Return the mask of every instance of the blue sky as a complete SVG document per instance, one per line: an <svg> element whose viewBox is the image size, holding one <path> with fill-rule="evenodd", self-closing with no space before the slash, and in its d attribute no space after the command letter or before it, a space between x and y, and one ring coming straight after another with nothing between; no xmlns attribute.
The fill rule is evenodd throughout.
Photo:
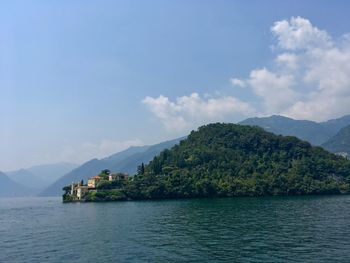
<svg viewBox="0 0 350 263"><path fill-rule="evenodd" d="M150 144L181 136L202 124L214 121L225 121L236 122L248 117L281 114L295 118L320 121L350 113L350 96L347 76L349 63L350 23L348 13L350 5L348 1L144 1L85 1L1 1L0 6L0 92L0 170L4 171L39 164L66 161L80 163L95 157L99 158L121 150L131 145ZM324 79L325 72L331 77Z"/></svg>

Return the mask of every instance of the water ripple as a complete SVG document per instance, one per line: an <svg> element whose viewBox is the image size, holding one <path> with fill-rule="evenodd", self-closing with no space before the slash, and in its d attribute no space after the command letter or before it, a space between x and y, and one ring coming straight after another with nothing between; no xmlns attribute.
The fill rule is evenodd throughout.
<svg viewBox="0 0 350 263"><path fill-rule="evenodd" d="M108 203L62 204L58 198L0 199L0 246L2 253L0 262L164 262L330 262L350 262L350 229L347 225L350 221L350 196L327 196L323 197L285 197L261 198L205 199Z"/></svg>

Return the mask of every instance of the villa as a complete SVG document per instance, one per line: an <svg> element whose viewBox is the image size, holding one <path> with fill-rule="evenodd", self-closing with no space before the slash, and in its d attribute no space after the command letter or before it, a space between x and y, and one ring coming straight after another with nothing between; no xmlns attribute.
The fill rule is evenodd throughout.
<svg viewBox="0 0 350 263"><path fill-rule="evenodd" d="M114 174L110 174L109 177L109 181L119 181L126 180L128 178L128 174L124 173L116 173Z"/></svg>
<svg viewBox="0 0 350 263"><path fill-rule="evenodd" d="M96 187L98 183L99 182L100 182L102 178L99 176L94 176L92 177L91 177L88 181L87 185L89 189L92 189L96 188Z"/></svg>
<svg viewBox="0 0 350 263"><path fill-rule="evenodd" d="M112 174L108 173L108 180L104 179L107 177L98 176L100 175L94 176L92 176L92 177L88 179L87 184L84 184L83 180L80 182L74 182L69 186L64 187L63 190L65 191L64 198L68 198L70 202L71 201L84 201L84 197L90 192L96 192L98 191L97 187L100 182L103 181L111 182L120 181L124 181L128 179L128 174L124 173L114 173ZM107 170L102 171L103 172Z"/></svg>

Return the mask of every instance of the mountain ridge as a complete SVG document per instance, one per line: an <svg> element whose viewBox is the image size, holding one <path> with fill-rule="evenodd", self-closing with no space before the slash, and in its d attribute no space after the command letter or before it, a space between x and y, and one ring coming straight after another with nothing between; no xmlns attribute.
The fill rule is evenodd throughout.
<svg viewBox="0 0 350 263"><path fill-rule="evenodd" d="M114 172L124 172L132 175L136 173L138 167L142 162L147 163L153 159L155 155L165 149L173 146L185 137L183 137L163 142L154 145L146 146L135 146L102 159L93 159L83 164L64 176L60 178L41 193L40 196L49 196L53 195L56 196L62 194L62 187L75 181L79 181L83 179L85 181L92 176L97 174L104 169L108 169Z"/></svg>
<svg viewBox="0 0 350 263"><path fill-rule="evenodd" d="M350 125L349 125L345 127L344 127L335 135L326 142L320 146L332 152L342 154L346 156L346 157L350 157Z"/></svg>
<svg viewBox="0 0 350 263"><path fill-rule="evenodd" d="M37 195L57 179L78 166L76 164L65 162L59 162L57 163L46 164L40 165L36 165L25 169L21 169L12 171L8 171L4 172L10 179L28 190L26 191L27 195Z"/></svg>
<svg viewBox="0 0 350 263"><path fill-rule="evenodd" d="M261 128L234 124L215 123L203 126L196 131L191 132L187 139L182 141L170 150L164 150L146 166L143 173L139 173L126 187L122 192L118 191L114 197L112 192L105 191L104 195L107 200L120 199L152 199L220 196L224 197L235 196L290 195L319 194L331 194L350 193L350 161L293 136L276 135ZM90 196L98 200L99 196Z"/></svg>
<svg viewBox="0 0 350 263"><path fill-rule="evenodd" d="M12 180L4 173L0 171L0 197L16 197L33 195L33 190L18 183Z"/></svg>
<svg viewBox="0 0 350 263"><path fill-rule="evenodd" d="M337 133L341 128L345 126L350 125L350 115L346 115L342 117L322 122L316 122L308 120L297 120L287 117L279 115L274 115L267 117L259 117L249 118L238 123L244 125L258 126L263 128L267 131L272 132L278 135L295 136L303 140L309 141L312 145L321 145Z"/></svg>

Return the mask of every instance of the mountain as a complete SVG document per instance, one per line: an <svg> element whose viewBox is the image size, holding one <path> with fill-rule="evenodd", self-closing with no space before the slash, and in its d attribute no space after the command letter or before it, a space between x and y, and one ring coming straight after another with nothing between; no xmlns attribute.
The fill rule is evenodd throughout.
<svg viewBox="0 0 350 263"><path fill-rule="evenodd" d="M80 165L76 164L65 162L59 162L59 163L40 165L31 167L27 169L31 173L47 182L47 185L51 184L59 178L71 171L79 166Z"/></svg>
<svg viewBox="0 0 350 263"><path fill-rule="evenodd" d="M136 173L138 165L149 162L164 149L170 148L184 138L180 138L174 140L163 142L155 145L149 146L131 147L124 151L112 155L106 158L100 160L96 159L91 160L78 167L57 180L40 194L42 196L53 196L62 194L62 187L83 179L85 181L92 176L97 174L104 169L108 169L114 172L124 172L132 175Z"/></svg>
<svg viewBox="0 0 350 263"><path fill-rule="evenodd" d="M350 125L350 115L348 115L341 117L341 118L329 120L325 122L319 123L322 125L328 127L329 131L330 129L333 135L334 135L342 128L346 126Z"/></svg>
<svg viewBox="0 0 350 263"><path fill-rule="evenodd" d="M320 123L306 120L296 120L282 116L274 115L273 116L260 118L250 118L238 123L244 125L258 126L263 128L267 131L277 134L291 136L295 136L301 139L309 142L314 145L320 145L324 143L338 132L341 128L345 126L350 125L350 115Z"/></svg>
<svg viewBox="0 0 350 263"><path fill-rule="evenodd" d="M145 146L133 146L121 152L116 153L110 156L103 159L105 162L112 163L120 162L126 158L135 154L141 153L147 150L151 146L147 145Z"/></svg>
<svg viewBox="0 0 350 263"><path fill-rule="evenodd" d="M110 167L110 170L124 172L133 175L137 172L137 167L142 163L146 164L150 162L155 156L165 149L167 149L171 148L182 140L186 138L184 137L164 142L155 145L149 146L142 152L136 153L127 157L124 159L118 162L113 163Z"/></svg>
<svg viewBox="0 0 350 263"><path fill-rule="evenodd" d="M7 197L22 196L26 196L31 195L32 191L32 190L26 187L19 184L12 180L5 174L1 172L0 173L0 197Z"/></svg>
<svg viewBox="0 0 350 263"><path fill-rule="evenodd" d="M74 182L79 181L83 179L85 181L90 177L100 172L101 170L106 169L105 164L102 160L94 159L92 159L75 169L63 176L57 180L42 192L41 191L40 196L55 196L60 194L63 186L66 185L71 184L74 180Z"/></svg>
<svg viewBox="0 0 350 263"><path fill-rule="evenodd" d="M144 172L138 175L126 185L122 192L106 192L100 194L105 196L115 193L117 198L124 199L141 199L228 196L292 195L313 194L329 194L348 193L350 189L350 161L329 152L320 147L316 147L307 142L291 136L279 136L266 131L259 127L254 127L231 124L216 123L201 127L190 135L178 145L169 150L164 150L145 167Z"/></svg>
<svg viewBox="0 0 350 263"><path fill-rule="evenodd" d="M36 189L38 191L43 188L47 186L47 184L43 179L29 171L30 170L23 169L22 169L14 171L6 172L6 174L9 178L17 183L31 188L34 190Z"/></svg>
<svg viewBox="0 0 350 263"><path fill-rule="evenodd" d="M75 164L62 162L60 163L50 164L34 166L27 169L22 169L14 171L9 171L5 173L10 179L20 185L21 185L27 189L25 192L29 195L36 195L43 191L46 188L60 177L66 174L78 166ZM22 189L19 190L23 193ZM15 195L19 193L14 193Z"/></svg>
<svg viewBox="0 0 350 263"><path fill-rule="evenodd" d="M350 125L343 128L334 136L325 143L321 145L323 146L322 147L332 152L337 153L345 153L347 157L350 157Z"/></svg>

